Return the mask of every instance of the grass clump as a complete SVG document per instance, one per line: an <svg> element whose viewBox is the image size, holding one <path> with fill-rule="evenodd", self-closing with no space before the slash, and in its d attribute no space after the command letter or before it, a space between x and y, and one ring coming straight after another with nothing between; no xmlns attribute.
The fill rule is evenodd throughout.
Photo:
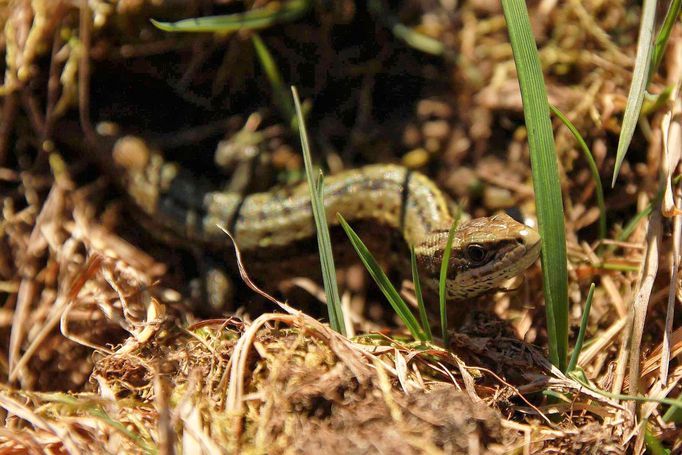
<svg viewBox="0 0 682 455"><path fill-rule="evenodd" d="M314 216L324 287L327 300L327 304L330 323L333 329L342 334L346 334L346 328L336 280L336 275L328 224L326 218L326 212L323 199L324 193L324 186L322 172L315 180L304 116L302 112L301 105L296 88L292 86L292 89L305 165L306 175L311 196L312 211Z"/></svg>

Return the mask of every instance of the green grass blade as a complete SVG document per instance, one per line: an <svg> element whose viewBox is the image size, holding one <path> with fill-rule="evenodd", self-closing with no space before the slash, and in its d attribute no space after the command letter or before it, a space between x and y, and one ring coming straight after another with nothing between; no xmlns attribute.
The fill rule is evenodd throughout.
<svg viewBox="0 0 682 455"><path fill-rule="evenodd" d="M336 282L336 274L329 231L323 199L323 183L321 177L315 180L307 133L298 93L295 87L292 87L292 91L298 122L306 174L311 196L312 211L314 215L323 281L327 303L330 325L333 330L345 335L346 331L341 303Z"/></svg>
<svg viewBox="0 0 682 455"><path fill-rule="evenodd" d="M639 119L640 112L648 79L649 71L652 61L653 38L656 4L656 0L644 0L643 2L637 51L632 81L629 92L619 139L612 181L612 187L614 186L621 166L629 146Z"/></svg>
<svg viewBox="0 0 682 455"><path fill-rule="evenodd" d="M662 418L664 422L668 423L672 422L677 423L682 423L682 406L671 406L665 413ZM682 403L682 394L676 399Z"/></svg>
<svg viewBox="0 0 682 455"><path fill-rule="evenodd" d="M672 29L678 18L682 4L682 0L673 0L670 5L663 23L655 41L654 45L651 65L648 79L650 80L656 72L662 60Z"/></svg>
<svg viewBox="0 0 682 455"><path fill-rule="evenodd" d="M308 10L312 4L312 0L291 0L285 3L271 2L265 7L235 14L186 19L175 22L164 22L151 19L152 24L162 30L170 32L233 32L243 30L256 30L268 28L279 23L290 22L302 17Z"/></svg>
<svg viewBox="0 0 682 455"><path fill-rule="evenodd" d="M671 450L665 447L657 437L652 433L650 425L647 424L645 430L645 442L648 454L655 455L671 455Z"/></svg>
<svg viewBox="0 0 682 455"><path fill-rule="evenodd" d="M374 16L379 21L386 27L389 28L395 37L403 41L409 46L419 51L436 56L440 56L444 54L446 50L444 45L441 41L419 32L401 23L397 17L385 10L382 0L368 0L367 5L369 10Z"/></svg>
<svg viewBox="0 0 682 455"><path fill-rule="evenodd" d="M636 272L640 269L638 266L630 265L619 264L605 263L595 264L594 266L596 269L609 270L624 272Z"/></svg>
<svg viewBox="0 0 682 455"><path fill-rule="evenodd" d="M453 223L448 233L447 241L441 265L439 281L439 306L441 325L441 329L444 346L447 347L449 344L447 329L448 328L446 300L446 285L448 265L451 254L454 235L458 224L458 218Z"/></svg>
<svg viewBox="0 0 682 455"><path fill-rule="evenodd" d="M584 341L592 302L595 285L596 284L592 283L588 292L581 322L580 328L574 349L570 360L567 369L568 372L575 370Z"/></svg>
<svg viewBox="0 0 682 455"><path fill-rule="evenodd" d="M662 398L656 398L638 395L631 395L617 394L598 389L598 388L587 381L584 374L581 369L577 369L572 372L568 372L567 376L575 380L587 389L605 397L617 400L623 400L648 403L657 403L664 404L675 407L682 407L682 400L678 399Z"/></svg>
<svg viewBox="0 0 682 455"><path fill-rule="evenodd" d="M501 0L508 29L519 80L528 135L539 229L543 244L541 255L547 319L550 361L564 371L566 365L568 346L568 302L566 246L562 197L548 100L538 53L531 30L527 9L524 0Z"/></svg>
<svg viewBox="0 0 682 455"><path fill-rule="evenodd" d="M417 320L379 265L371 253L359 237L347 223L341 214L337 214L340 224L346 233L359 257L370 274L396 313L400 318L411 333L414 338L421 341L427 341L427 337L420 326Z"/></svg>
<svg viewBox="0 0 682 455"><path fill-rule="evenodd" d="M90 415L117 430L134 443L145 453L150 454L157 454L158 450L156 446L151 445L146 438L134 431L135 423L130 421L127 425L111 417L104 408L109 405L107 401L94 399L81 399L75 396L60 392L48 392L37 394L40 399L50 403L57 403L67 406L70 410ZM129 405L134 407L140 405L133 401ZM118 403L117 406L129 406L122 403Z"/></svg>
<svg viewBox="0 0 682 455"><path fill-rule="evenodd" d="M652 114L668 106L668 105L672 100L673 85L670 85L663 88L661 92L655 95L645 96L643 104L641 109L640 116L646 116Z"/></svg>
<svg viewBox="0 0 682 455"><path fill-rule="evenodd" d="M638 224L641 219L647 217L653 210L654 203L658 204L662 201L663 195L663 191L659 190L653 202L651 202L641 211L636 214L625 226L620 234L617 238L617 240L622 241L626 241L634 231ZM682 175L679 175L672 179L672 185L677 185L682 179Z"/></svg>
<svg viewBox="0 0 682 455"><path fill-rule="evenodd" d="M559 118L572 134L580 146L590 169L595 186L595 195L600 213L599 224L599 239L605 239L607 232L606 215L606 211L604 199L603 188L598 168L594 159L591 151L583 138L575 126L559 109L550 104L551 111Z"/></svg>
<svg viewBox="0 0 682 455"><path fill-rule="evenodd" d="M130 429L128 425L122 423L114 419L100 406L96 406L85 411L95 417L103 421L103 422L116 429L148 454L157 454L158 452L156 448L151 445L138 434Z"/></svg>
<svg viewBox="0 0 682 455"><path fill-rule="evenodd" d="M425 53L438 56L442 55L444 52L444 44L438 40L412 29L401 23L394 23L391 28L394 35L398 38L402 40L411 47Z"/></svg>
<svg viewBox="0 0 682 455"><path fill-rule="evenodd" d="M411 267L412 275L415 291L422 328L426 336L427 341L431 342L433 338L426 310L421 287L417 263L415 254L414 247L410 247L411 257Z"/></svg>
<svg viewBox="0 0 682 455"><path fill-rule="evenodd" d="M262 40L257 34L253 34L252 40L257 56L262 67L265 72L273 91L273 96L275 104L286 121L294 124L296 112L290 96L285 88L281 74L271 54Z"/></svg>
<svg viewBox="0 0 682 455"><path fill-rule="evenodd" d="M634 231L636 229L637 225L641 219L646 217L651 213L653 209L653 205L649 204L646 208L636 214L626 225L618 236L616 240L622 241L626 241Z"/></svg>

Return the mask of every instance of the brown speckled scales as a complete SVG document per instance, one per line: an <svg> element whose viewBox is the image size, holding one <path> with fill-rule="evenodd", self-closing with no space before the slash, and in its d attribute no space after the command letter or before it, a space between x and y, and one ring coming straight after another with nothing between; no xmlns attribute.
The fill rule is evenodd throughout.
<svg viewBox="0 0 682 455"><path fill-rule="evenodd" d="M187 181L176 164L164 162L160 155L146 151L144 156L124 154L120 148L114 152L115 161L126 170L125 184L135 203L156 221L191 240L215 244L229 244L219 226L230 228L241 251L264 251L292 245L315 235L308 189L306 183L247 196L228 192L205 191ZM324 200L328 222L333 225L338 223L337 212L351 223L361 220L376 223L377 229L388 227L400 231L407 244L414 246L424 283L433 289L437 288L438 276L449 229L453 222L446 197L431 180L417 172L411 172L400 166L377 164L343 172L325 179ZM454 237L447 282L448 298L458 300L469 298L500 287L504 281L522 272L538 258L540 245L539 236L535 231L503 214L491 217L464 221L459 225Z"/></svg>
<svg viewBox="0 0 682 455"><path fill-rule="evenodd" d="M328 223L338 224L337 212L341 214L350 222L361 219L374 221L378 224L401 230L408 244L419 245L436 229L448 229L452 222L445 198L433 185L431 181L417 173L408 173L405 168L393 165L371 165L356 170L343 172L325 179L324 199ZM315 235L309 193L306 183L295 186L242 197L233 193L207 193L204 200L207 215L203 219L202 230L206 236L224 238L224 233L216 227L217 223L231 228L241 249L248 251L252 249L286 245ZM403 190L407 183L408 191Z"/></svg>

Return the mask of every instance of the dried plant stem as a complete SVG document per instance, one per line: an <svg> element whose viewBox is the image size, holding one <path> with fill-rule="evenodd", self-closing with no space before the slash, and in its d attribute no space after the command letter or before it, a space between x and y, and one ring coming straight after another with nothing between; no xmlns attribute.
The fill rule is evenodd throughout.
<svg viewBox="0 0 682 455"><path fill-rule="evenodd" d="M680 245L682 233L682 215L675 215L673 225L673 245L672 258L670 266L670 283L668 291L668 297L666 313L665 330L663 336L659 381L662 386L667 385L670 358L671 340L674 313L680 261ZM677 200L679 206L680 200L680 189L678 186L678 191Z"/></svg>
<svg viewBox="0 0 682 455"><path fill-rule="evenodd" d="M648 225L646 240L647 247L638 288L631 310L633 314L632 325L630 329L629 346L629 373L630 395L637 395L639 379L641 344L647 310L654 282L658 271L660 240L662 231L660 208L655 206ZM636 403L632 402L628 404L633 411Z"/></svg>

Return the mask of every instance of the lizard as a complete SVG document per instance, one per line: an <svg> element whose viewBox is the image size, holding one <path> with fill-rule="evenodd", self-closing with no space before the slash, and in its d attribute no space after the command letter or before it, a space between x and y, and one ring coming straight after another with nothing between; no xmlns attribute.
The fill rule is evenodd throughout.
<svg viewBox="0 0 682 455"><path fill-rule="evenodd" d="M228 242L222 227L230 230L241 252L259 252L266 255L314 237L315 231L308 187L305 183L247 195L225 191L216 191L204 185L199 185L175 163L165 161L161 154L146 147L139 138L124 136L114 146L113 161L123 172L123 182L127 192L137 206L154 220L183 238L201 243L228 247ZM383 226L399 233L407 245L413 246L422 283L431 290L437 291L440 272L449 230L454 221L447 196L425 175L394 164L374 164L346 171L327 177L324 182L324 204L330 226L338 225L337 212L350 222L367 222L378 228ZM497 214L492 216L461 221L455 231L447 270L446 295L447 300L463 301L501 288L504 282L524 272L540 256L541 240L537 231L515 220L507 214Z"/></svg>

